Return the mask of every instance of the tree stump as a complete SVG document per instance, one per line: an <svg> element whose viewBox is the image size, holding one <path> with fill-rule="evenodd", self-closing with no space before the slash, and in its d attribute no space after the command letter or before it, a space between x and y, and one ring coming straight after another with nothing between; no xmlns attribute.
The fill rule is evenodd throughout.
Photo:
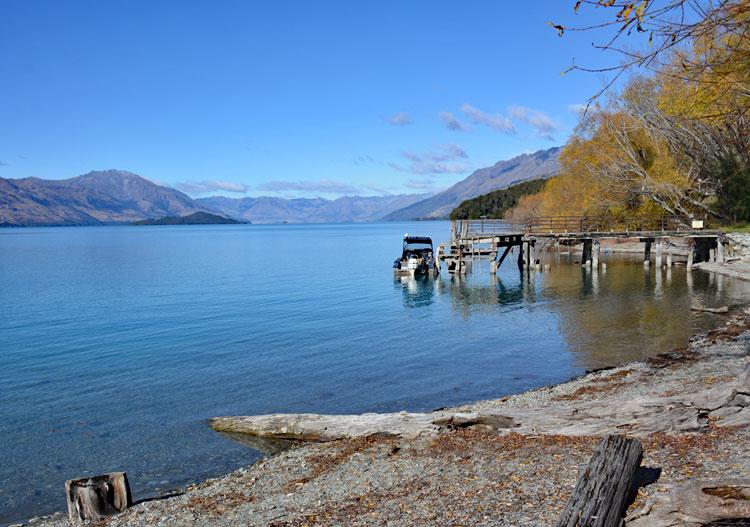
<svg viewBox="0 0 750 527"><path fill-rule="evenodd" d="M642 455L642 446L639 440L617 435L609 435L601 441L587 466L580 475L574 491L557 523L557 527L619 527L622 521L634 476L641 463Z"/></svg>
<svg viewBox="0 0 750 527"><path fill-rule="evenodd" d="M71 522L100 519L122 511L132 505L132 499L126 472L114 472L88 478L75 479L66 481L65 485L69 518Z"/></svg>

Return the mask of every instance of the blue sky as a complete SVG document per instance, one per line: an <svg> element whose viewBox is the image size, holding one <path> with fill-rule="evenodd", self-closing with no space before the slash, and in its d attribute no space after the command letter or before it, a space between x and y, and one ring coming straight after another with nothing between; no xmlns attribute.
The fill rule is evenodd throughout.
<svg viewBox="0 0 750 527"><path fill-rule="evenodd" d="M601 86L602 79L590 73L560 74L571 63L602 65L607 59L591 47L592 35L571 34L561 39L545 22L588 23L596 13L573 14L573 1L324 1L316 2L66 1L2 0L0 12L0 177L67 178L93 170L112 168L128 170L198 196L212 194L335 197L344 194L412 193L444 189L479 168L521 153L563 144L578 120L571 106L581 104Z"/></svg>

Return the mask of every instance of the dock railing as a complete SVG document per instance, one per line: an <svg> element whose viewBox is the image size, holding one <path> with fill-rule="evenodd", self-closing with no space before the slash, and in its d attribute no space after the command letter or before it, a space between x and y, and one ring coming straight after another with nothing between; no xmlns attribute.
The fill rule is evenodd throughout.
<svg viewBox="0 0 750 527"><path fill-rule="evenodd" d="M560 234L614 233L691 232L695 230L684 220L679 218L655 216L614 217L594 216L534 216L521 221L502 219L472 219L456 220L455 232L460 238L513 234L562 235Z"/></svg>
<svg viewBox="0 0 750 527"><path fill-rule="evenodd" d="M519 233L524 232L524 224L509 220L499 219L481 219L477 220L459 220L463 222L467 222L467 226L462 226L465 230L459 229L459 232L466 232L477 235L486 234L500 234Z"/></svg>

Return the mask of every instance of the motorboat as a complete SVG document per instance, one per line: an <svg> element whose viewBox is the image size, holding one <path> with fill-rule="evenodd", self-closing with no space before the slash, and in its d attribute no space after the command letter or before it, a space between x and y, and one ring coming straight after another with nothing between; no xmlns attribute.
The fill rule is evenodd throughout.
<svg viewBox="0 0 750 527"><path fill-rule="evenodd" d="M402 253L401 257L395 260L393 266L395 274L400 276L411 275L420 275L424 274L434 276L439 275L439 265L434 256L433 244L431 238L422 236L410 236L408 233L404 235Z"/></svg>

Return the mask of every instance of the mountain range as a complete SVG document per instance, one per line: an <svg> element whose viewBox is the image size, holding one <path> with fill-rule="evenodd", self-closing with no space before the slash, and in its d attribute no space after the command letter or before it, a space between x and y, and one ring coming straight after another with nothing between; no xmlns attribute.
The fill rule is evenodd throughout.
<svg viewBox="0 0 750 527"><path fill-rule="evenodd" d="M429 194L408 194L410 195L362 196L344 196L334 200L318 198L304 198L288 199L273 197L260 197L234 198L218 197L200 198L195 200L207 209L234 218L251 221L255 223L278 223L286 221L292 223L362 222L377 221L389 214L426 198Z"/></svg>
<svg viewBox="0 0 750 527"><path fill-rule="evenodd" d="M182 217L198 212L218 213L236 219L260 223L301 222L362 222L378 220L387 214L425 198L426 194L376 196L371 197L347 196L332 200L317 198L286 199L270 197L248 198L234 198L216 197L194 199L175 189L159 185L130 172L115 170L89 172L85 175L63 180L48 180L36 178L12 179L0 179L0 226L87 225L117 224L169 217Z"/></svg>
<svg viewBox="0 0 750 527"><path fill-rule="evenodd" d="M499 162L492 166L479 169L466 178L446 190L386 215L382 219L389 221L447 218L453 209L466 200L525 181L535 179L545 179L555 175L559 170L560 164L560 147L554 147L546 150L540 150L531 154L522 154L511 159Z"/></svg>
<svg viewBox="0 0 750 527"><path fill-rule="evenodd" d="M175 189L157 184L133 173L117 170L93 171L81 176L60 180L48 180L31 177L20 179L0 179L0 226L75 225L92 225L130 223L146 219L185 216L198 212L209 212L255 223L358 222L385 220L435 219L448 217L452 209L467 199L526 180L551 177L559 168L559 147L519 156L476 171L468 177L444 191L434 195L418 194L375 196L346 196L331 200L320 198L303 198L251 197L241 198L211 197L194 199Z"/></svg>

